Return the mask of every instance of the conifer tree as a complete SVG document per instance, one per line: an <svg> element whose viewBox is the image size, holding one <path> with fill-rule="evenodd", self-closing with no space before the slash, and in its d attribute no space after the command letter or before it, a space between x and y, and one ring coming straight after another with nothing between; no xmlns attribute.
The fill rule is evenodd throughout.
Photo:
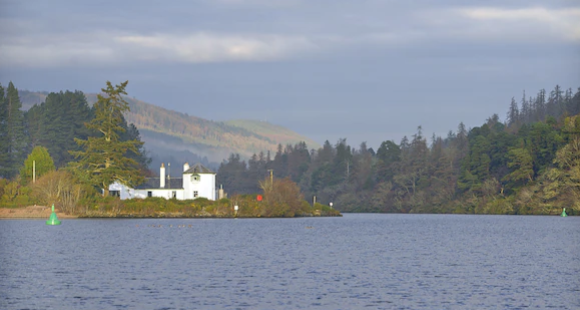
<svg viewBox="0 0 580 310"><path fill-rule="evenodd" d="M29 137L29 147L33 148L40 145L40 139L42 138L43 130L42 124L43 118L43 110L41 105L36 104L31 107L28 111L24 113L24 117L26 129Z"/></svg>
<svg viewBox="0 0 580 310"><path fill-rule="evenodd" d="M514 125L518 128L520 118L518 105L514 98L512 97L510 108L508 112L507 119L508 126L510 126Z"/></svg>
<svg viewBox="0 0 580 310"><path fill-rule="evenodd" d="M2 99L0 103L0 176L7 178L11 178L17 175L27 144L26 141L27 139L24 128L24 121L23 114L21 110L21 103L19 98L18 91L11 81L6 90L6 95L0 94L0 99Z"/></svg>
<svg viewBox="0 0 580 310"><path fill-rule="evenodd" d="M515 183L520 182L524 182L533 181L534 172L533 169L533 160L530 154L529 150L522 148L511 148L508 154L509 160L507 165L512 171L504 177L503 180L510 181Z"/></svg>
<svg viewBox="0 0 580 310"><path fill-rule="evenodd" d="M107 87L102 90L103 94L98 94L98 100L94 107L96 116L85 126L99 133L99 135L89 137L85 140L74 138L81 148L81 151L70 151L78 161L71 164L73 169L79 172L93 185L103 190L103 196L108 196L108 186L116 181L132 187L139 185L144 179L139 170L139 165L135 159L124 156L128 152L137 153L142 142L135 140L122 140L121 135L126 131L123 127L123 112L129 111L129 106L122 96L127 94L125 89L129 81L114 86L107 80Z"/></svg>
<svg viewBox="0 0 580 310"><path fill-rule="evenodd" d="M148 152L144 147L143 143L137 144L137 153L129 151L124 156L134 159L139 165L140 169L143 174L151 174L148 167L151 162L151 158L148 156ZM121 141L133 140L137 141L141 141L140 133L136 126L132 123L128 124L123 116L122 126L125 131L120 137Z"/></svg>
<svg viewBox="0 0 580 310"><path fill-rule="evenodd" d="M4 176L6 166L7 162L7 153L6 149L7 145L7 122L6 118L7 112L5 106L5 94L4 89L0 83L0 176Z"/></svg>
<svg viewBox="0 0 580 310"><path fill-rule="evenodd" d="M54 160L56 167L62 167L73 159L69 151L78 151L79 147L75 142L73 138L86 139L89 134L89 130L83 125L90 120L90 109L86 101L85 95L79 91L72 92L68 91L62 92L56 93L50 93L42 104L33 106L26 114L26 119L32 147L40 145L46 147Z"/></svg>

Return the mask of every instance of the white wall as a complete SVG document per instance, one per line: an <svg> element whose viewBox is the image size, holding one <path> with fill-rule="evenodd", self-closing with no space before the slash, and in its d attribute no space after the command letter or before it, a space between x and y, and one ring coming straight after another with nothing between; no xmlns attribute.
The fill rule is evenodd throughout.
<svg viewBox="0 0 580 310"><path fill-rule="evenodd" d="M135 198L135 190L120 183L116 181L117 182L115 182L109 186L109 191L119 191L120 193L120 198L121 200Z"/></svg>
<svg viewBox="0 0 580 310"><path fill-rule="evenodd" d="M200 174L201 182L200 181L197 185L197 189L200 197L204 197L212 201L216 199L215 188L215 174Z"/></svg>
<svg viewBox="0 0 580 310"><path fill-rule="evenodd" d="M151 191L152 193L152 197L161 197L167 199L172 199L172 192L175 191L176 193L176 199L180 200L184 200L184 193L183 189L149 189L151 190L143 189L135 189L131 188L119 183L120 182L115 182L109 186L109 191L119 191L121 200L136 198L140 198L143 199L148 197L148 192Z"/></svg>
<svg viewBox="0 0 580 310"><path fill-rule="evenodd" d="M193 174L183 174L184 194L184 199L193 199L202 197L211 200L215 200L216 195L215 192L215 174L208 174L202 173L198 175L200 180L196 181L192 180ZM194 191L198 191L198 197L194 197Z"/></svg>
<svg viewBox="0 0 580 310"><path fill-rule="evenodd" d="M183 185L184 189L141 189L135 190L117 182L114 183L109 186L109 191L119 191L121 200L136 198L141 198L143 199L148 197L148 192L151 191L153 197L161 197L167 199L171 199L173 190L176 192L176 199L181 200L190 199L194 199L194 191L198 191L198 197L195 198L203 197L212 201L216 199L215 174L199 174L199 181L192 181L192 174L187 174L183 175Z"/></svg>
<svg viewBox="0 0 580 310"><path fill-rule="evenodd" d="M182 177L183 194L183 198L181 199L193 199L193 195L191 189L191 182L189 182L190 179L192 174L186 174L188 175L183 174Z"/></svg>
<svg viewBox="0 0 580 310"><path fill-rule="evenodd" d="M148 192L151 191L152 195L152 197L159 197L167 199L171 199L172 197L172 192L176 191L176 199L181 200L183 200L183 195L184 191L181 189L144 189L142 190L135 190L135 194L133 198L143 198L143 199L148 197Z"/></svg>

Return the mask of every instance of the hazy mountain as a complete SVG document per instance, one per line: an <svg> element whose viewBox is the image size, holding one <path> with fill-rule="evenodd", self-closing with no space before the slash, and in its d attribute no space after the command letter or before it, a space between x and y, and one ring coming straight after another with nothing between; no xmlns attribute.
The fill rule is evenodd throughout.
<svg viewBox="0 0 580 310"><path fill-rule="evenodd" d="M225 122L213 121L166 109L134 98L126 97L131 109L125 116L129 123L134 123L141 133L141 137L153 160L151 167L154 172L162 162L172 162L180 167L185 161L194 162L201 162L215 168L232 153L238 153L243 157L249 158L254 153L271 151L273 157L279 144L285 145L305 141L309 148L318 148L319 144L286 128L262 121L242 120L234 120ZM48 93L44 92L33 92L24 90L19 92L24 110L44 101ZM92 105L97 99L97 95L93 93L87 93L87 101ZM176 167L174 174L178 172Z"/></svg>

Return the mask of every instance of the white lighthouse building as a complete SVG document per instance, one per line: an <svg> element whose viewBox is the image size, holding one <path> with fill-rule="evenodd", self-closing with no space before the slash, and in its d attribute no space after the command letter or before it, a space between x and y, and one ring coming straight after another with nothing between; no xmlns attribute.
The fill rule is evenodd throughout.
<svg viewBox="0 0 580 310"><path fill-rule="evenodd" d="M144 183L135 188L131 188L118 182L113 183L109 187L110 195L119 196L122 200L135 198L162 197L168 199L176 199L181 200L203 198L210 200L216 200L216 192L215 179L216 173L201 164L197 164L190 167L186 162L183 167L182 178L172 178L165 173L165 165L161 164L159 177L147 178Z"/></svg>

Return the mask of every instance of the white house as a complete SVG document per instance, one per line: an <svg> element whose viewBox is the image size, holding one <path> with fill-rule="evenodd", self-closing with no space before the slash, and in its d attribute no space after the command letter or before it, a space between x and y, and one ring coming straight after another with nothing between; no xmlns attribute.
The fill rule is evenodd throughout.
<svg viewBox="0 0 580 310"><path fill-rule="evenodd" d="M109 187L110 195L115 196L119 196L122 200L134 198L161 197L168 199L175 198L181 200L194 199L202 197L212 201L216 199L215 173L201 164L197 164L191 167L185 162L183 170L182 178L171 178L168 174L166 177L164 164L160 165L160 178L146 178L145 182L135 188L131 188L118 182L113 183Z"/></svg>

